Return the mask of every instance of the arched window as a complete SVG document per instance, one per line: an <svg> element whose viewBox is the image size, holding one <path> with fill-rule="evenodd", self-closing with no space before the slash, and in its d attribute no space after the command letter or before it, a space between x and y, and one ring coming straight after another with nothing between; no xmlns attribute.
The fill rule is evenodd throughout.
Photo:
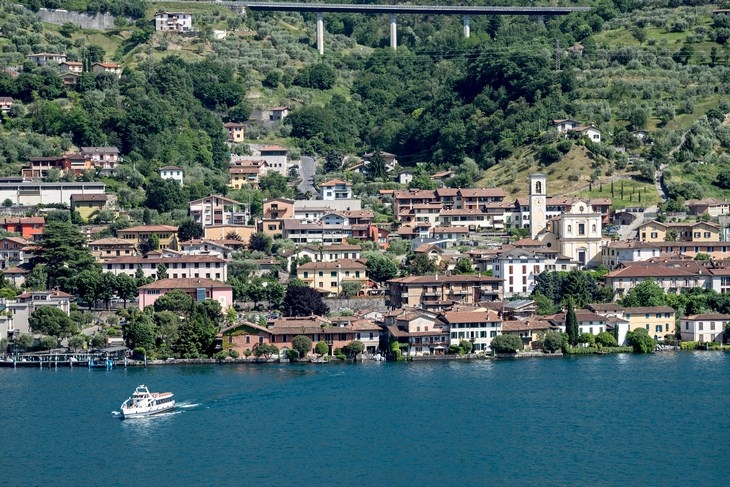
<svg viewBox="0 0 730 487"><path fill-rule="evenodd" d="M568 225L567 227L567 231L569 234L572 233L572 225Z"/></svg>
<svg viewBox="0 0 730 487"><path fill-rule="evenodd" d="M538 194L542 193L542 185L540 181L537 181L535 187L535 192Z"/></svg>
<svg viewBox="0 0 730 487"><path fill-rule="evenodd" d="M596 231L596 226L594 223L592 226L592 232L595 233Z"/></svg>

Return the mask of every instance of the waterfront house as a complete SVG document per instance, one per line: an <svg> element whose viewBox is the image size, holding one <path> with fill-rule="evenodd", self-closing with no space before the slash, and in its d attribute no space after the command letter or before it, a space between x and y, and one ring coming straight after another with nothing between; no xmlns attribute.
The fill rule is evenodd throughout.
<svg viewBox="0 0 730 487"><path fill-rule="evenodd" d="M436 275L414 276L392 279L387 282L388 288L387 292L386 305L393 309L405 306L422 307L427 310L438 311L445 309L454 303L473 304L482 301L492 301L501 299L503 280L492 276L470 275Z"/></svg>
<svg viewBox="0 0 730 487"><path fill-rule="evenodd" d="M147 306L153 305L158 298L173 290L180 290L191 296L195 302L201 302L207 300L217 301L220 305L224 315L233 302L233 287L220 281L216 280L201 278L169 278L156 281L138 288L138 297L139 309L142 310Z"/></svg>
<svg viewBox="0 0 730 487"><path fill-rule="evenodd" d="M73 297L69 294L56 290L49 291L27 291L15 297L15 300L4 300L0 301L4 306L4 311L9 312L11 320L7 320L6 327L0 328L0 339L7 338L23 333L30 333L29 322L29 316L37 309L44 306L54 307L64 312L67 316L70 315L70 302Z"/></svg>
<svg viewBox="0 0 730 487"><path fill-rule="evenodd" d="M214 346L215 349L228 350L235 350L242 356L252 355L258 346L264 344L269 344L271 341L271 334L267 328L250 322L243 321L223 329L217 334Z"/></svg>
<svg viewBox="0 0 730 487"><path fill-rule="evenodd" d="M441 313L438 318L448 325L450 334L450 340L449 344L458 346L461 340L469 341L472 345L473 352L488 351L492 339L500 333L502 326L502 321L497 311L490 309L486 310L462 311L446 311Z"/></svg>
<svg viewBox="0 0 730 487"><path fill-rule="evenodd" d="M623 313L623 319L629 322L629 331L634 331L639 328L644 328L650 336L657 340L661 340L667 338L673 339L675 334L675 312L673 308L668 306L656 306L654 307L634 307L624 308Z"/></svg>
<svg viewBox="0 0 730 487"><path fill-rule="evenodd" d="M287 317L275 318L267 321L267 329L271 337L271 342L279 348L281 357L287 350L292 348L292 341L295 336L303 335L311 339L314 348L319 341L325 342L328 346L330 355L337 349L342 349L354 340L357 332L348 325L337 326L326 318L314 315L302 317Z"/></svg>
<svg viewBox="0 0 730 487"><path fill-rule="evenodd" d="M547 331L558 331L560 328L553 324L548 320L531 318L524 320L509 320L502 323L502 334L506 335L510 334L518 336L522 341L524 349L527 350L538 348L536 342L540 341Z"/></svg>
<svg viewBox="0 0 730 487"><path fill-rule="evenodd" d="M680 320L681 332L681 337L682 341L694 341L706 343L711 342L717 342L722 343L728 340L725 331L727 326L730 325L730 315L726 314L712 313L714 314L698 314L685 317Z"/></svg>
<svg viewBox="0 0 730 487"><path fill-rule="evenodd" d="M411 356L434 355L442 355L446 353L449 346L450 338L448 325L439 319L436 314L418 308L404 307L385 314L383 316L385 332L381 344L381 348L390 350L389 344L395 341L401 344L404 354Z"/></svg>

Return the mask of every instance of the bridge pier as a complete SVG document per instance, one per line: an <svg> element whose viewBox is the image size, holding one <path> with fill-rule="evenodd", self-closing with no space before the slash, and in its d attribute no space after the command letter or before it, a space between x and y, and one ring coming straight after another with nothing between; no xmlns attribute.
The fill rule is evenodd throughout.
<svg viewBox="0 0 730 487"><path fill-rule="evenodd" d="M469 39L470 35L470 19L468 15L463 16L463 21L464 37Z"/></svg>
<svg viewBox="0 0 730 487"><path fill-rule="evenodd" d="M397 30L396 15L391 13L390 18L390 46L393 50L397 50Z"/></svg>
<svg viewBox="0 0 730 487"><path fill-rule="evenodd" d="M323 12L317 12L316 17L316 34L317 48L320 55L323 55L324 51L324 35L323 16Z"/></svg>

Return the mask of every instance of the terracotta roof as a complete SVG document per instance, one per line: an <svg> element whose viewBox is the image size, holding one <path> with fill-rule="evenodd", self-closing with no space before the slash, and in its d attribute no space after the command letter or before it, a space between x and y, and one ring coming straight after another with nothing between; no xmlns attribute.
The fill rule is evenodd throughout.
<svg viewBox="0 0 730 487"><path fill-rule="evenodd" d="M34 295L40 295L49 294L54 297L63 298L72 298L72 295L61 291L55 290L50 291L37 291L25 292L15 297L18 299L25 299L30 298Z"/></svg>
<svg viewBox="0 0 730 487"><path fill-rule="evenodd" d="M4 237L0 238L0 242L5 240L16 243L20 245L33 245L33 242L27 240L21 237L20 237L6 236L8 237Z"/></svg>
<svg viewBox="0 0 730 487"><path fill-rule="evenodd" d="M161 255L153 258L149 258L145 256L124 256L115 258L107 261L105 265L126 264L142 264L150 262L169 263L227 263L227 261L216 256L208 255L199 255L181 254L178 255L167 257Z"/></svg>
<svg viewBox="0 0 730 487"><path fill-rule="evenodd" d="M116 238L102 238L89 242L89 246L112 245L126 245L132 247L134 246L134 242L130 240L126 239Z"/></svg>
<svg viewBox="0 0 730 487"><path fill-rule="evenodd" d="M209 288L221 288L232 289L232 286L219 281L202 278L185 278L169 279L162 279L140 287L137 289L194 289L202 287Z"/></svg>
<svg viewBox="0 0 730 487"><path fill-rule="evenodd" d="M306 249L311 250L320 251L320 250L324 252L329 251L360 251L362 246L355 244L334 244L332 245L324 245L320 247L316 245L305 245L300 249L302 250Z"/></svg>
<svg viewBox="0 0 730 487"><path fill-rule="evenodd" d="M514 332L536 330L546 330L555 328L556 327L546 320L510 320L502 322L502 332Z"/></svg>
<svg viewBox="0 0 730 487"><path fill-rule="evenodd" d="M530 238L523 238L519 240L518 240L512 244L516 247L539 247L543 245L542 243Z"/></svg>
<svg viewBox="0 0 730 487"><path fill-rule="evenodd" d="M299 266L296 270L309 270L332 269L337 269L338 267L345 270L353 269L362 270L368 268L365 264L358 260L350 259L339 259L338 261L330 262L308 262ZM362 277L365 278L364 274Z"/></svg>
<svg viewBox="0 0 730 487"><path fill-rule="evenodd" d="M108 198L106 194L72 194L69 199L73 202L96 202L101 201L105 202Z"/></svg>
<svg viewBox="0 0 730 487"><path fill-rule="evenodd" d="M180 167L178 166L167 165L169 166L164 166L160 168L159 167L159 171L166 170L176 170L180 171L184 170Z"/></svg>
<svg viewBox="0 0 730 487"><path fill-rule="evenodd" d="M437 226L439 227L434 227L430 230L433 234L444 233L469 233L468 228L464 227L449 227Z"/></svg>
<svg viewBox="0 0 730 487"><path fill-rule="evenodd" d="M651 314L654 313L675 313L675 311L672 307L666 306L658 306L654 307L634 307L624 308L625 315L629 315L635 313L641 314L642 313L646 314L647 313Z"/></svg>
<svg viewBox="0 0 730 487"><path fill-rule="evenodd" d="M504 191L500 188L478 188L474 189L470 188L460 189L460 193L462 197L505 197L506 195Z"/></svg>
<svg viewBox="0 0 730 487"><path fill-rule="evenodd" d="M121 66L116 63L102 62L100 63L96 63L92 66L100 66L104 68L113 69L120 68Z"/></svg>
<svg viewBox="0 0 730 487"><path fill-rule="evenodd" d="M345 181L338 179L334 179L329 181L328 181L319 185L322 187L327 187L341 185L352 186L352 184L346 181Z"/></svg>
<svg viewBox="0 0 730 487"><path fill-rule="evenodd" d="M617 303L592 303L585 306L595 312L604 312L619 311L623 311L623 307Z"/></svg>
<svg viewBox="0 0 730 487"><path fill-rule="evenodd" d="M118 230L118 233L126 233L149 232L177 232L178 228L179 227L167 225L142 225Z"/></svg>
<svg viewBox="0 0 730 487"><path fill-rule="evenodd" d="M651 263L632 263L606 274L605 278L640 278L663 277L693 277L697 275L697 266L690 267L678 266L666 266L661 264Z"/></svg>
<svg viewBox="0 0 730 487"><path fill-rule="evenodd" d="M450 324L459 323L480 323L501 321L496 311L492 310L485 311L449 311L445 312L441 315L443 319Z"/></svg>
<svg viewBox="0 0 730 487"><path fill-rule="evenodd" d="M260 152L275 151L286 151L288 150L284 147L277 145L272 145L270 146L266 146L260 149Z"/></svg>
<svg viewBox="0 0 730 487"><path fill-rule="evenodd" d="M723 321L726 320L730 320L730 315L717 313L710 313L706 314L700 314L688 316L681 319L690 321L711 320L719 320Z"/></svg>
<svg viewBox="0 0 730 487"><path fill-rule="evenodd" d="M13 225L24 224L45 224L45 217L6 217L0 219L0 225L8 225L15 224Z"/></svg>
<svg viewBox="0 0 730 487"><path fill-rule="evenodd" d="M428 275L426 276L413 276L393 279L386 282L389 282L403 284L415 284L438 283L499 283L503 282L503 279L490 276L468 275Z"/></svg>
<svg viewBox="0 0 730 487"><path fill-rule="evenodd" d="M2 274L5 275L14 275L12 274L18 275L29 274L31 271L27 269L15 266L15 267L6 268L2 270Z"/></svg>
<svg viewBox="0 0 730 487"><path fill-rule="evenodd" d="M236 122L227 122L222 125L226 128L239 128L244 127L244 124Z"/></svg>

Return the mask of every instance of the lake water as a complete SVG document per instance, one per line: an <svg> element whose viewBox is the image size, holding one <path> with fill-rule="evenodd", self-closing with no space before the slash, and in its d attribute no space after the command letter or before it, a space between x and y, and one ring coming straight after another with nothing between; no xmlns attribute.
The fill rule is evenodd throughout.
<svg viewBox="0 0 730 487"><path fill-rule="evenodd" d="M730 353L699 352L498 361L313 365L258 365L172 366L107 370L69 369L0 369L0 485L106 486L111 485L370 485L726 485L730 442L727 420L730 409ZM140 382L154 391L174 391L179 407L171 414L136 420L121 420L112 414Z"/></svg>

